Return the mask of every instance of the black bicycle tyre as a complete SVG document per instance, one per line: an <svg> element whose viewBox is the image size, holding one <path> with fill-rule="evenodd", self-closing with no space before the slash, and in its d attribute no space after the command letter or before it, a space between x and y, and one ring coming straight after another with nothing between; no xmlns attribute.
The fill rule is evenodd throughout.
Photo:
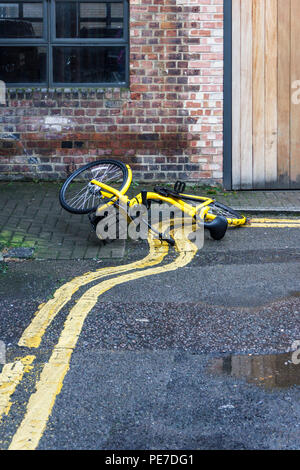
<svg viewBox="0 0 300 470"><path fill-rule="evenodd" d="M71 184L76 177L85 171L95 166L103 164L108 165L110 164L119 167L123 175L123 179L118 189L120 192L124 187L128 180L129 175L127 166L124 163L117 160L109 159L104 159L91 162L73 172L66 180L60 190L59 195L59 200L62 207L67 211L74 214L87 214L95 211L99 207L98 203L93 207L86 209L79 209L75 208L68 204L65 198L65 195L69 185Z"/></svg>

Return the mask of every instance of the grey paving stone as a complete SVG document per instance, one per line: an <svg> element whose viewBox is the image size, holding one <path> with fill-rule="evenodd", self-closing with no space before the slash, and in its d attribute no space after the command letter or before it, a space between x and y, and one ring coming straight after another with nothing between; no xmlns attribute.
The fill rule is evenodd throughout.
<svg viewBox="0 0 300 470"><path fill-rule="evenodd" d="M41 259L90 259L123 258L126 254L126 245L123 241L111 243L104 245L99 242L92 231L87 215L72 215L61 208L58 199L59 184L53 183L17 183L9 184L5 182L0 182L0 251L4 246L14 248L22 247L35 249L34 256ZM257 191L223 192L219 189L215 191L208 188L195 188L189 188L189 192L208 196L245 213L273 212L277 213L290 212L296 215L300 214L300 190L284 191ZM152 184L130 188L129 196L139 193L143 189L153 190Z"/></svg>
<svg viewBox="0 0 300 470"><path fill-rule="evenodd" d="M28 259L32 258L35 250L34 249L34 248L18 247L20 248L12 248L3 253L3 258L11 258Z"/></svg>

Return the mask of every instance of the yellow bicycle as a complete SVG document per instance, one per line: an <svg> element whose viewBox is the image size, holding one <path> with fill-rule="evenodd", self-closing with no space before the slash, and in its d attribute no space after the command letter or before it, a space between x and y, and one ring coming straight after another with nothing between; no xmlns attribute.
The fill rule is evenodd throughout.
<svg viewBox="0 0 300 470"><path fill-rule="evenodd" d="M177 181L172 190L166 187L156 186L153 191L142 191L131 199L126 194L132 182L132 172L130 166L116 160L106 159L92 162L78 169L67 178L60 191L59 197L62 207L73 214L89 214L90 220L94 229L96 229L97 224L109 206L125 206L129 209L142 205L148 209L152 203L168 203L189 216L197 223L204 223L204 227L209 230L212 238L219 240L223 238L228 226L240 226L246 224L247 218L234 210L210 198L185 193L185 182ZM160 239L167 241L174 245L174 240L165 236L154 229L147 221L148 228L158 233Z"/></svg>

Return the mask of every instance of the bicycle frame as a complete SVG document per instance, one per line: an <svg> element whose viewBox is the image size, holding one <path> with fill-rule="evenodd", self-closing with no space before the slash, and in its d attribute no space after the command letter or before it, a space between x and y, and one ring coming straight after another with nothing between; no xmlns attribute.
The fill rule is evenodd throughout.
<svg viewBox="0 0 300 470"><path fill-rule="evenodd" d="M96 172L89 179L88 185L84 187L86 192L80 197L85 199L80 208L74 208L65 203L65 192L71 182L82 172L106 161L101 161L89 164L77 171L69 177L62 187L59 195L61 204L69 212L89 214L89 219L95 231L99 228L97 233L98 239L102 237L101 233L102 221L110 216L108 209L115 205L121 215L127 217L127 222L135 222L138 226L140 221L146 224L150 230L156 232L161 240L174 244L174 240L157 231L149 222L157 212L149 211L152 202L163 203L176 209L184 215L182 219L183 224L189 223L197 231L202 226L210 231L211 237L215 240L221 240L224 236L229 225L234 226L244 225L246 218L230 208L208 197L185 194L185 184L179 181L175 182L174 190L162 187L155 187L153 191L143 190L138 194L131 198L126 194L131 184L132 178L132 172L128 164L124 173L124 163L111 160L110 164L123 167L123 189L116 189L112 186L114 179L107 177L109 184L98 180ZM170 220L173 220L174 210L170 212L164 208L160 208L160 217L169 214ZM89 208L83 205L92 197L93 206ZM147 217L143 219L144 207L148 212ZM120 188L119 179L117 182ZM137 211L130 209L137 208Z"/></svg>

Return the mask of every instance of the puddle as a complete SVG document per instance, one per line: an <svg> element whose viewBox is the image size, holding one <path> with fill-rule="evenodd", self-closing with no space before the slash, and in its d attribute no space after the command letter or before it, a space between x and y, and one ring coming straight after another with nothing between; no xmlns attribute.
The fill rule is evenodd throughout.
<svg viewBox="0 0 300 470"><path fill-rule="evenodd" d="M236 378L244 378L249 383L255 384L269 390L289 388L296 385L300 386L300 364L297 365L292 362L292 353L269 355L233 355L220 358L216 358L210 362L208 369L210 373L221 375L227 375Z"/></svg>
<svg viewBox="0 0 300 470"><path fill-rule="evenodd" d="M300 297L300 291L291 291L290 294L292 297Z"/></svg>

